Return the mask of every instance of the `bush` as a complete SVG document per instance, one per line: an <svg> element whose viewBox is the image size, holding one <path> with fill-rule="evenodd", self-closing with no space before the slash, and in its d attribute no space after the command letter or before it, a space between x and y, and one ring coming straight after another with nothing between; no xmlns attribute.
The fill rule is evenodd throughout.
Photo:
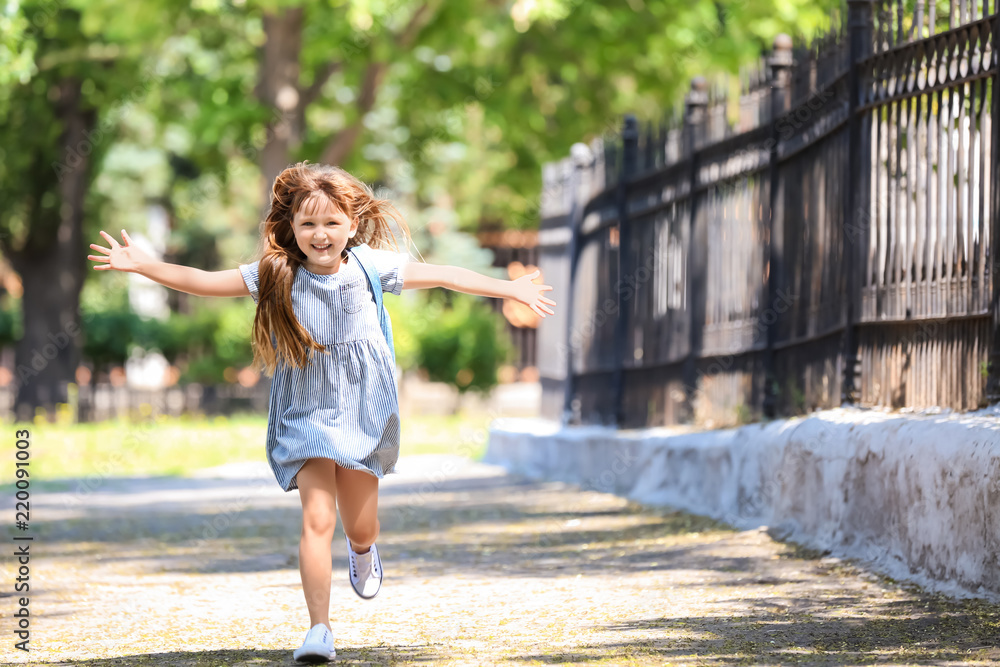
<svg viewBox="0 0 1000 667"><path fill-rule="evenodd" d="M483 300L469 295L455 294L449 299L451 307L431 308L417 335L418 346L417 364L426 370L431 380L449 383L463 393L469 390L485 392L497 385L497 368L508 359L511 353L511 346L503 329L503 320Z"/></svg>
<svg viewBox="0 0 1000 667"><path fill-rule="evenodd" d="M391 320L396 363L404 372L420 367L420 343L421 337L434 316L428 312L429 294L425 291L414 290L405 292L398 296L385 296L384 303Z"/></svg>
<svg viewBox="0 0 1000 667"><path fill-rule="evenodd" d="M241 368L252 364L250 337L254 314L253 303L237 300L212 300L196 304L196 311L190 315L171 313L167 320L146 319L134 314L122 301L115 301L107 310L88 310L91 319L84 324L84 356L100 370L125 363L134 347L159 351L171 363L181 367L181 382L220 383L225 381L224 373L227 368ZM387 297L385 302L392 321L397 364L405 370L419 367L425 369L431 380L448 383L462 392L473 390L486 392L497 385L497 367L509 360L512 348L503 326L503 319L482 299L465 293L406 292L402 297Z"/></svg>
<svg viewBox="0 0 1000 667"><path fill-rule="evenodd" d="M243 302L198 304L194 313L190 315L171 313L166 320L140 317L126 307L116 306L111 309L91 312L90 319L84 326L84 356L99 369L125 364L134 346L150 351L157 350L172 364L182 363L182 382L224 382L224 372L227 367L239 368L251 364L250 330L253 319L253 309Z"/></svg>
<svg viewBox="0 0 1000 667"><path fill-rule="evenodd" d="M187 367L182 370L181 382L221 383L225 381L224 372L226 368L241 368L252 364L251 332L254 310L245 302L234 301L222 307L200 309L193 318L189 318L186 332L181 325L177 330L186 334L190 359ZM180 345L183 341L173 340L170 345ZM178 318L183 316L173 315Z"/></svg>
<svg viewBox="0 0 1000 667"><path fill-rule="evenodd" d="M83 352L84 358L91 361L97 369L104 369L110 366L122 365L128 357L137 331L141 326L139 317L128 309L117 309L90 313L89 321L82 325L84 337Z"/></svg>

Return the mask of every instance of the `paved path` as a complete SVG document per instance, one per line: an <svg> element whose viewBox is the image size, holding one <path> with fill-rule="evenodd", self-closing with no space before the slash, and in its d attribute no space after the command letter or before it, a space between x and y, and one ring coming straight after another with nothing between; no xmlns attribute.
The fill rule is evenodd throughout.
<svg viewBox="0 0 1000 667"><path fill-rule="evenodd" d="M532 665L553 663L586 665L885 664L998 664L999 608L981 601L957 602L908 590L833 560L808 557L758 531L736 532L699 517L634 505L616 497L553 483L534 483L506 475L501 469L450 456L407 458L382 486L380 550L387 575L380 595L370 602L357 599L347 581L345 546L339 525L334 542L333 622L340 665ZM12 561L4 562L0 662L98 667L150 665L216 666L221 665L288 665L308 625L297 572L298 494L281 492L265 465L238 465L192 479L104 480L91 492L35 493L32 509L36 538L32 548L32 652L27 656L13 649Z"/></svg>

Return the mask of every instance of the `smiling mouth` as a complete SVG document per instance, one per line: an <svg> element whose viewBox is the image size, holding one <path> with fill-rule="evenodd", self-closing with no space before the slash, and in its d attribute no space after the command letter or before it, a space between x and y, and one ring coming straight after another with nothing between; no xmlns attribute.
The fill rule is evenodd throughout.
<svg viewBox="0 0 1000 667"><path fill-rule="evenodd" d="M318 246L314 244L311 246L315 249L320 251L327 250L333 245L331 244L327 244L322 246Z"/></svg>

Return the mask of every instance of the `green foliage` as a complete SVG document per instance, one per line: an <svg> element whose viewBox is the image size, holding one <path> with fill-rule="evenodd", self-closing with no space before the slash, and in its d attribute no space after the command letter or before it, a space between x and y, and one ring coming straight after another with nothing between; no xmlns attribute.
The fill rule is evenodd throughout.
<svg viewBox="0 0 1000 667"><path fill-rule="evenodd" d="M447 193L454 201L463 228L474 228L486 222L505 227L531 228L537 225L541 164L566 155L572 143L619 131L622 113L634 112L642 119L657 118L681 101L693 76L735 71L770 47L777 33L811 34L830 25L830 10L841 4L827 0L711 0L613 3L558 0L535 4L518 18L510 5L449 4L442 6L414 49L392 58L392 92L382 99L385 123L368 125L379 148L354 157L348 167L387 173L433 202L437 193Z"/></svg>
<svg viewBox="0 0 1000 667"><path fill-rule="evenodd" d="M0 201L0 245L9 253L25 249L43 252L59 225L63 193L59 186L65 175L87 165L88 213L100 219L98 200L91 198L90 186L98 176L105 156L121 137L121 128L147 100L156 83L146 68L146 53L158 53L158 47L172 32L169 14L185 12L184 7L152 1L140 9L109 3L60 3L26 0L0 10L0 31ZM91 125L85 140L72 147L61 146L62 127L70 110Z"/></svg>
<svg viewBox="0 0 1000 667"><path fill-rule="evenodd" d="M136 332L140 326L141 319L131 311L123 309L99 311L91 314L83 326L84 336L83 352L84 358L91 361L97 369L105 369L110 366L124 364L128 357Z"/></svg>
<svg viewBox="0 0 1000 667"><path fill-rule="evenodd" d="M419 294L405 293L398 298L390 296L384 299L384 303L392 324L396 363L404 371L416 368L419 360L419 344L418 331L421 321L419 304L422 300Z"/></svg>
<svg viewBox="0 0 1000 667"><path fill-rule="evenodd" d="M826 27L840 3L829 0L712 0L614 3L562 0L540 3L429 3L419 0L386 3L302 1L180 4L151 0L139 8L103 0L57 4L40 0L23 0L0 12L0 118L11 131L1 140L0 183L9 182L11 192L29 192L31 156L47 153L42 168L65 157L53 153L59 134L50 99L54 86L68 73L83 80L84 106L98 114L101 129L93 159L122 142L156 153L156 178L162 179L168 160L173 178L191 181L174 190L174 182L156 194L175 198L180 227L192 224L218 233L223 225L213 209L217 200L253 213L244 200L228 201L230 184L254 182L266 135L274 132L275 112L257 99L265 14L302 9L301 52L296 54L303 92L319 77L325 80L302 112L300 141L293 141L288 161L318 158L339 134L364 119L357 146L341 165L370 181L384 180L427 203L449 193L464 228L488 220L510 226L534 226L541 163L565 155L572 143L615 129L622 113L630 111L649 118L680 100L692 75L735 70L769 46L778 31L806 36ZM369 112L359 107L363 83L372 66L389 62ZM20 240L25 212L13 205L0 219ZM145 175L117 173L118 183L145 180ZM400 42L405 31L413 41Z"/></svg>
<svg viewBox="0 0 1000 667"><path fill-rule="evenodd" d="M17 342L23 335L23 322L21 300L13 298L9 293L5 293L0 299L0 347L10 346Z"/></svg>
<svg viewBox="0 0 1000 667"><path fill-rule="evenodd" d="M780 31L809 34L828 25L831 0L713 0L615 3L554 0L513 9L508 2L431 3L415 0L388 3L307 1L284 3L253 0L238 4L200 4L172 16L170 5L154 6L153 21L140 11L131 35L129 13L110 2L88 4L83 25L115 25L114 39L153 41L163 47L147 52L156 76L137 111L126 118L123 140L161 153L160 165L170 162L174 179L162 194L172 200L177 216L174 232L183 238L199 227L219 235L227 226L250 232L258 212L254 207L261 153L280 113L257 100L257 86L263 75L258 49L264 42L264 14L302 9L301 51L296 55L303 92L326 71L335 71L301 112L300 141L293 141L286 161L316 160L345 132L360 131L356 144L340 165L367 181L389 184L420 211L446 195L464 230L486 222L509 227L535 227L541 163L565 155L572 143L617 130L621 113L632 112L649 119L679 101L693 75L729 70L754 59ZM362 109L363 85L372 68L388 62L370 110ZM423 13L411 44L397 39L418 12ZM218 216L219 203L239 216ZM119 179L149 178L121 173Z"/></svg>
<svg viewBox="0 0 1000 667"><path fill-rule="evenodd" d="M191 358L186 368L182 368L181 382L219 383L224 381L223 374L226 368L240 368L252 364L250 337L254 310L245 302L230 301L221 307L210 308L202 306L193 317L181 322L180 326L171 329L171 333L183 336L169 341L173 349L187 343L188 349L192 351ZM171 319L182 317L174 314Z"/></svg>
<svg viewBox="0 0 1000 667"><path fill-rule="evenodd" d="M254 305L246 300L197 300L192 315L173 313L165 320L141 317L130 310L122 296L112 291L97 296L96 290L85 290L82 301L85 359L94 363L98 370L125 363L134 347L161 352L168 361L181 369L181 382L222 383L226 368L238 369L252 364L250 335L254 314ZM497 384L496 370L511 354L511 346L504 330L503 320L484 299L460 293L413 289L399 296L384 299L393 324L396 361L404 370L424 367L432 380L449 383L462 392L470 390L488 391Z"/></svg>
<svg viewBox="0 0 1000 667"><path fill-rule="evenodd" d="M173 313L165 320L141 317L119 303L102 310L84 310L84 358L94 363L98 369L124 364L134 347L161 352L168 361L181 367L181 382L224 383L225 368L240 368L250 365L252 358L249 335L253 319L253 309L238 301L218 301L210 303L199 303L192 315Z"/></svg>
<svg viewBox="0 0 1000 667"><path fill-rule="evenodd" d="M502 327L502 319L483 300L464 294L455 294L450 300L451 306L435 311L435 317L425 320L425 324L418 333L419 349L417 356L419 366L425 369L432 381L445 382L454 386L462 393L471 390L483 392L490 390L497 384L496 368L510 356L510 346Z"/></svg>

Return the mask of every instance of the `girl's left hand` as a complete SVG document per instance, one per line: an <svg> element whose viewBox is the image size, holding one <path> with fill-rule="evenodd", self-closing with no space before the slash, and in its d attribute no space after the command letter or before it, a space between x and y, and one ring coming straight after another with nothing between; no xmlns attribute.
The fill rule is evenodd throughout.
<svg viewBox="0 0 1000 667"><path fill-rule="evenodd" d="M533 273L523 275L512 281L513 285L513 298L529 307L541 317L546 317L546 313L555 314L548 306L555 306L556 302L540 295L540 292L552 290L552 286L534 284L532 280L540 275L541 271L536 269Z"/></svg>

